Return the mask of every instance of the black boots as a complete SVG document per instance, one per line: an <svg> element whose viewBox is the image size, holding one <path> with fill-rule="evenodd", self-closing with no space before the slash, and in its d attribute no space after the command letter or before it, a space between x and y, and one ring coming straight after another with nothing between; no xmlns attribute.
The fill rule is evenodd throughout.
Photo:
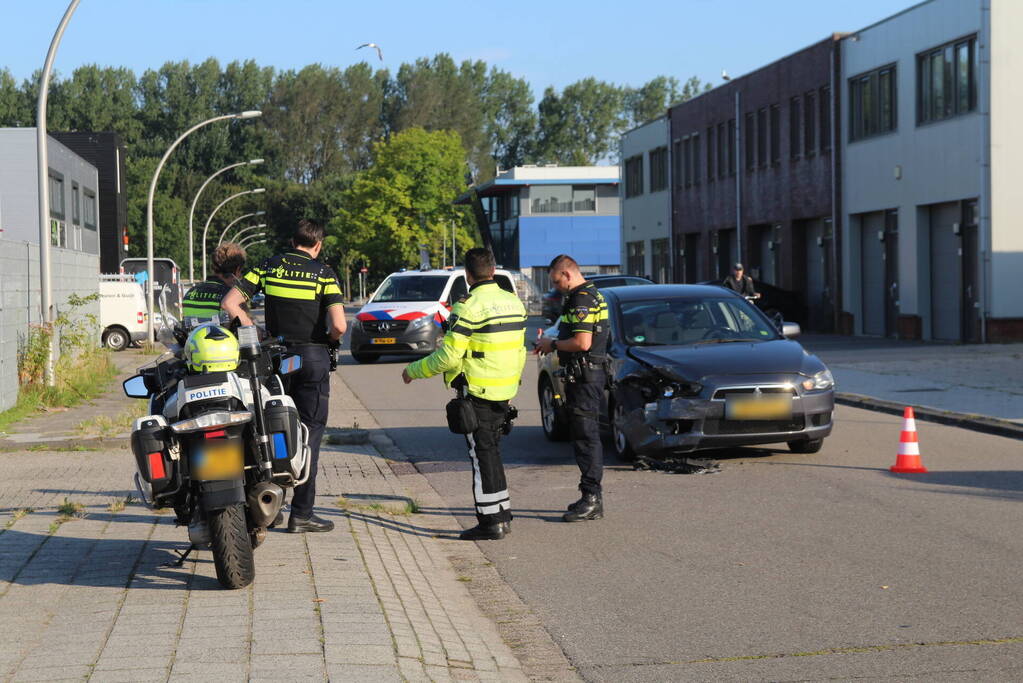
<svg viewBox="0 0 1023 683"><path fill-rule="evenodd" d="M577 501L569 506L568 510L563 516L563 521L568 522L576 522L590 520L597 520L603 518L603 508L602 497L600 493L583 493L582 497Z"/></svg>
<svg viewBox="0 0 1023 683"><path fill-rule="evenodd" d="M461 532L459 538L463 540L469 540L473 541L482 540L501 540L511 532L510 526L510 522L499 522L491 524L481 524Z"/></svg>
<svg viewBox="0 0 1023 683"><path fill-rule="evenodd" d="M321 518L315 515L305 518L298 518L292 513L289 518L288 527L288 531L292 533L315 532L328 532L334 529L334 522Z"/></svg>

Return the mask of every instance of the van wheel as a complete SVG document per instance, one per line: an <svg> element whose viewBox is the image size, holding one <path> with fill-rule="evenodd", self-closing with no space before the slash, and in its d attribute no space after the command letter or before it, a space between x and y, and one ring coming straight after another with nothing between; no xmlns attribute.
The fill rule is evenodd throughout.
<svg viewBox="0 0 1023 683"><path fill-rule="evenodd" d="M127 332L121 328L117 327L110 327L104 333L102 339L102 344L111 350L118 351L124 350L130 344L130 338Z"/></svg>

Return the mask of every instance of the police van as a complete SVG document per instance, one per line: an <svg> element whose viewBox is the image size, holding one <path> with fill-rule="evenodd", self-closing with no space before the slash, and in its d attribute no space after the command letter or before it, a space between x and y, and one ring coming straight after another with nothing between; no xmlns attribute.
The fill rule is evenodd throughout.
<svg viewBox="0 0 1023 683"><path fill-rule="evenodd" d="M447 319L453 305L469 293L463 269L434 269L398 272L389 275L355 317L350 336L352 357L359 363L372 363L384 355L427 355L435 350L443 335L442 325ZM501 288L512 293L516 292L512 275L509 271L497 268L494 279Z"/></svg>

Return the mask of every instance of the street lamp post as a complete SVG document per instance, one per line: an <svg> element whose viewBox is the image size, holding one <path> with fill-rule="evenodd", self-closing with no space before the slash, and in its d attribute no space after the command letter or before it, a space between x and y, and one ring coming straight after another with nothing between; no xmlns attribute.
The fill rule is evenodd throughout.
<svg viewBox="0 0 1023 683"><path fill-rule="evenodd" d="M243 248L257 244L266 242L266 233L256 233L245 238L240 244Z"/></svg>
<svg viewBox="0 0 1023 683"><path fill-rule="evenodd" d="M206 243L208 231L210 225L217 212L228 203L236 198L248 195L264 193L266 188L257 188L252 190L242 191L230 196L220 203L213 211L207 220L203 230L202 239L202 260L203 264L202 277L205 279L207 271L207 254Z"/></svg>
<svg viewBox="0 0 1023 683"><path fill-rule="evenodd" d="M267 224L263 223L264 224L259 224L245 227L235 234L233 238L233 242L239 242L242 235L251 231L254 230L267 227Z"/></svg>
<svg viewBox="0 0 1023 683"><path fill-rule="evenodd" d="M207 125L220 121L230 119L249 119L261 116L262 112L258 110L251 110L238 113L218 116L199 123L188 129L171 144L160 160L154 172L149 188L147 200L147 267L148 287L147 302L149 313L147 329L147 338L150 343L155 343L154 326L154 294L155 284L154 261L154 248L153 205L156 186L163 167L173 150L191 133Z"/></svg>
<svg viewBox="0 0 1023 683"><path fill-rule="evenodd" d="M231 169L241 166L262 164L264 160L261 158L233 164L227 166L219 170L207 178L200 187L197 192L190 207L188 228L189 242L189 280L194 281L193 259L194 255L193 226L194 213L199 199L207 185L218 176Z"/></svg>
<svg viewBox="0 0 1023 683"><path fill-rule="evenodd" d="M243 219L255 216L265 215L265 211L261 210L240 216L234 220L224 229L220 235L217 245L218 246L222 244L227 233L231 228Z"/></svg>
<svg viewBox="0 0 1023 683"><path fill-rule="evenodd" d="M39 217L41 302L41 313L40 322L45 325L53 322L51 258L50 204L49 197L47 111L49 82L54 59L65 29L81 0L71 0L52 38L45 60L40 80L40 87L37 100L37 115L36 119ZM44 373L45 382L49 387L55 384L54 363L55 333L51 330L49 345Z"/></svg>

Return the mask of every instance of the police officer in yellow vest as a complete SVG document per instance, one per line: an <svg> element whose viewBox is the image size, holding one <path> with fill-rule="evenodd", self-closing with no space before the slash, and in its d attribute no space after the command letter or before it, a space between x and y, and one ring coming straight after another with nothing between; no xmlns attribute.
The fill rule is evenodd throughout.
<svg viewBox="0 0 1023 683"><path fill-rule="evenodd" d="M442 373L446 384L465 382L468 399L477 418L478 428L466 436L473 473L473 493L478 525L461 533L460 538L467 540L500 540L510 531L511 516L509 497L499 446L511 399L517 394L526 355L524 343L527 313L517 295L500 288L494 280L495 262L493 254L488 249L472 248L465 253L465 272L470 295L453 306L442 345L432 354L407 366L403 372L404 383Z"/></svg>
<svg viewBox="0 0 1023 683"><path fill-rule="evenodd" d="M183 298L182 309L182 317L209 320L220 313L222 299L240 278L246 262L246 252L238 243L226 242L218 246L213 255L213 272L208 279L190 288Z"/></svg>

